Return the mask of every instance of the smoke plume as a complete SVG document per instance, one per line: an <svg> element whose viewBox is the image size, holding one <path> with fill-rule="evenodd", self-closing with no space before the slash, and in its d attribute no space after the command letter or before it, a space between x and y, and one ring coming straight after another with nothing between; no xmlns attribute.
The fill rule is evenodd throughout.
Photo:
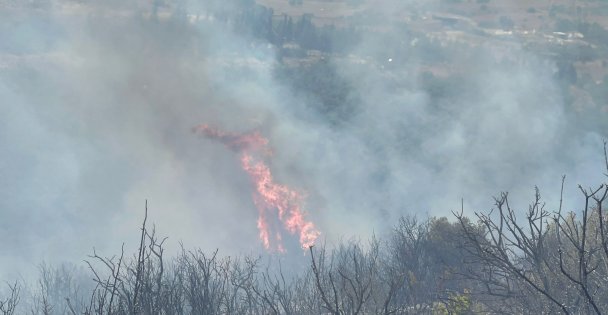
<svg viewBox="0 0 608 315"><path fill-rule="evenodd" d="M95 247L98 253L115 253L125 241L127 250L135 248L145 199L159 234L170 236L168 246L176 249L180 240L186 248L220 249L225 253L255 253L284 244L286 252L302 254L298 247L313 243L318 233L329 245L343 237L365 237L388 230L401 214L450 215L464 197L466 213L492 208L492 195L509 190L518 208L525 209L538 184L550 207L557 205L561 175L567 174L566 210L576 210L580 200L574 188L576 184L595 185L602 177L601 133L576 124L555 79L555 63L524 49L516 41L508 47L509 58L497 60L492 41L467 50L455 44L446 58L454 65L451 98L441 98L430 92L424 74L438 72L425 66L423 59L440 54L439 46L405 30L387 14L406 9L400 1L379 1L373 16L364 20L369 29L391 29L383 34L363 33L349 52L319 62L345 87L341 99L351 100L327 111L314 93L280 78L277 70L282 66L274 45L232 28L209 13L223 2L205 1L156 12L147 3L114 1L103 4L62 0L42 6L0 4L0 177L0 276L5 278L34 269L38 262L79 261ZM264 198L266 188L251 186L251 180L272 170L272 179L306 193L306 200L294 195L284 208ZM255 129L272 144L272 161L265 160L266 141L255 144L255 156L239 141ZM189 131L204 121L240 136L227 136L202 129L206 136L220 141L203 141ZM275 230L264 228L274 206L277 220L291 233L279 240ZM284 195L297 194L291 189L272 183ZM297 207L308 209L305 218Z"/></svg>

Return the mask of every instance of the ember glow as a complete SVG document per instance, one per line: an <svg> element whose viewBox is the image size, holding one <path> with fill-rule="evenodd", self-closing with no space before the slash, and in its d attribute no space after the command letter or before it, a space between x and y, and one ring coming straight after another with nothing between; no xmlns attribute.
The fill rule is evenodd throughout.
<svg viewBox="0 0 608 315"><path fill-rule="evenodd" d="M305 213L301 207L304 198L301 194L285 185L275 184L271 171L266 162L272 155L267 139L257 132L238 134L224 132L206 125L201 125L193 129L194 131L208 138L218 140L229 148L239 153L241 166L249 176L254 186L253 201L259 212L257 224L260 239L267 250L276 250L284 253L281 230L285 230L292 234L297 234L302 248L307 248L313 245L320 233L313 222L306 220ZM283 226L279 228L273 228L272 219L273 214Z"/></svg>

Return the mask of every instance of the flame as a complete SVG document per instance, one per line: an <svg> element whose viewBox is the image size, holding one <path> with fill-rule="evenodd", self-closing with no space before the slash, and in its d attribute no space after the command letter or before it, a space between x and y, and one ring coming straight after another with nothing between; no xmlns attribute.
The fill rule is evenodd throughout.
<svg viewBox="0 0 608 315"><path fill-rule="evenodd" d="M272 155L268 140L257 131L250 133L241 134L227 133L204 124L194 128L195 132L203 135L208 138L218 140L232 150L239 153L241 167L249 176L254 186L253 201L259 213L257 223L260 239L264 247L268 250L274 249L280 252L286 251L282 244L282 237L279 230L272 232L269 215L276 211L278 221L283 224L283 228L292 234L298 234L300 245L305 249L313 245L320 234L313 222L306 220L305 213L301 207L304 198L301 194L285 185L275 183L270 169L265 161Z"/></svg>

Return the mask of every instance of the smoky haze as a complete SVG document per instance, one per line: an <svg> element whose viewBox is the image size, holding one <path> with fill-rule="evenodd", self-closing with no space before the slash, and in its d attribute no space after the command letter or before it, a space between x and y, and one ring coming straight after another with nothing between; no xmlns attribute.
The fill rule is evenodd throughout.
<svg viewBox="0 0 608 315"><path fill-rule="evenodd" d="M80 261L95 247L98 252L115 253L124 241L129 249L136 246L146 198L149 205L149 220L155 223L159 233L170 237L168 246L176 250L181 240L186 247L218 248L226 254L262 252L256 225L257 211L251 198L252 187L234 152L219 144L191 133L194 126L205 123L233 132L259 131L268 138L274 153L270 164L277 181L305 192L307 213L329 244L343 237L364 237L387 230L401 214L447 215L459 208L462 197L466 213L492 208L492 195L508 190L519 209L525 209L538 184L550 207L557 206L561 175L567 174L565 206L575 209L579 196L574 189L577 184L594 185L602 179L598 169L602 166L601 133L575 124L555 77L556 63L523 49L516 41L509 47L508 58L499 58L492 42L469 49L455 49L448 54L460 73L452 98L436 100L421 84L422 59L436 51L410 50L420 39L400 32L400 25L384 15L405 9L403 2L380 1L366 26L391 29L381 36L365 32L347 52L321 61L349 89L345 98L351 101L330 112L319 110L314 93L300 90L276 73L280 63L275 45L236 31L207 14L222 3L209 1L166 9L153 19L151 6L143 4L55 2L36 8L16 5L0 8L0 215L0 275L5 278L32 269L40 262ZM295 236L287 237L288 255L301 255Z"/></svg>

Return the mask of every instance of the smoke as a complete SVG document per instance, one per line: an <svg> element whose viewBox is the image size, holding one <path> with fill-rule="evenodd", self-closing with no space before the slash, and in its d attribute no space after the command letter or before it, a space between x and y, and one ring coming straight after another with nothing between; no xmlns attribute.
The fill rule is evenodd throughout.
<svg viewBox="0 0 608 315"><path fill-rule="evenodd" d="M79 261L95 247L98 252L115 253L124 241L132 249L137 243L137 230L143 215L144 200L148 199L150 219L175 248L181 239L186 247L219 248L225 253L257 253L264 248L258 240L257 211L251 199L252 190L247 174L240 170L238 157L218 143L198 138L189 131L203 122L236 132L256 130L268 138L274 153L271 165L277 181L306 192L306 208L325 239L331 243L343 237L365 237L388 230L397 217L404 214L447 215L458 208L463 197L467 213L492 207L492 195L509 190L519 208L524 210L537 184L552 206L556 206L561 174L567 174L567 210L577 210L576 184L594 185L601 180L601 135L574 124L555 77L555 64L514 44L509 49L509 60L496 60L492 43L471 50L454 45L447 59L456 65L449 98L437 98L428 88L426 57L439 54L438 46L416 47L425 39L381 18L368 23L385 23L392 31L382 35L365 33L350 54L323 63L347 87L345 99L354 100L340 105L333 120L315 104L311 91L303 92L277 77L276 47L236 32L207 15L211 2L179 8L190 15L172 19L158 12L159 19L149 18L153 9L135 3L98 5L58 2L42 8L5 7L0 10L0 110L3 118L0 127L0 276L30 271L39 262ZM392 14L390 2L381 2L374 14ZM296 239L286 245L288 253L301 253Z"/></svg>

